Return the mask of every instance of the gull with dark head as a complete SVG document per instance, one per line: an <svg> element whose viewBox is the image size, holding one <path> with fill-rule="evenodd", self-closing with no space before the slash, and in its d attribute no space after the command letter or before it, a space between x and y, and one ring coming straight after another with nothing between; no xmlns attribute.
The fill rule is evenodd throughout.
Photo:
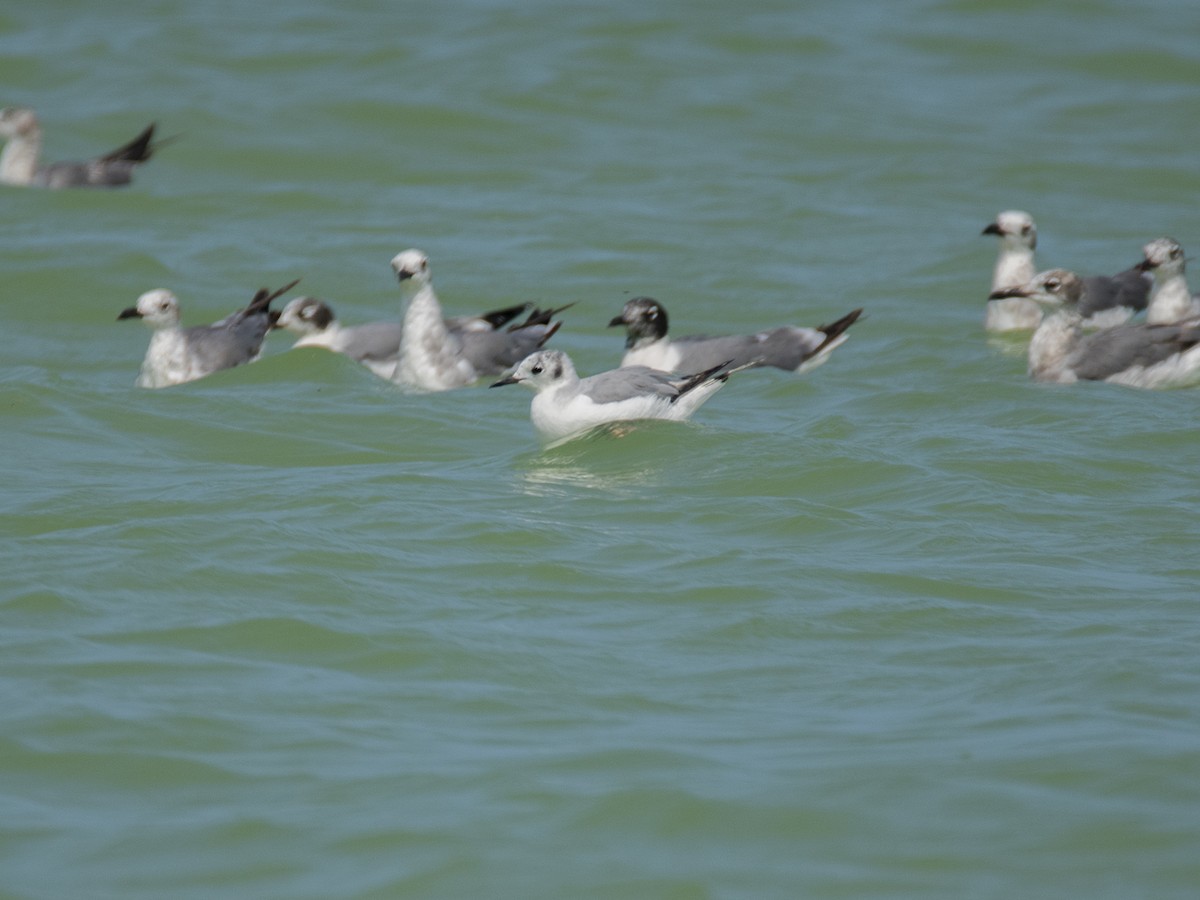
<svg viewBox="0 0 1200 900"><path fill-rule="evenodd" d="M260 355L263 340L277 316L269 304L298 283L294 281L274 293L264 288L258 291L248 306L211 325L182 327L179 301L170 290L158 289L141 294L135 306L123 310L118 316L119 320L138 318L154 329L136 384L146 388L161 388L195 380L218 371L254 361Z"/></svg>
<svg viewBox="0 0 1200 900"><path fill-rule="evenodd" d="M1012 295L1026 298L1043 305L1049 311L1031 339L1028 351L1029 374L1038 381L1070 383L1080 380L1105 381L1132 387L1157 389L1191 386L1200 383L1200 322L1177 324L1122 324L1085 335L1078 302L1084 291L1083 279L1069 270L1055 269L1040 273L1023 287L1010 289Z"/></svg>
<svg viewBox="0 0 1200 900"><path fill-rule="evenodd" d="M477 317L447 321L433 287L428 257L422 251L411 249L396 255L390 263L400 283L404 300L403 325L398 362L392 379L401 385L416 391L442 391L471 385L482 377L502 372L545 344L562 324L552 318L564 309L535 310L522 322L501 331L474 321ZM455 327L456 322L465 322L467 327Z"/></svg>
<svg viewBox="0 0 1200 900"><path fill-rule="evenodd" d="M133 140L104 155L80 162L61 162L45 165L40 164L42 133L35 111L24 107L8 107L0 110L0 136L7 141L0 155L0 182L12 185L44 187L54 189L74 187L109 187L126 185L130 182L135 168L148 160L165 141L154 142L155 123L150 124Z"/></svg>
<svg viewBox="0 0 1200 900"><path fill-rule="evenodd" d="M382 378L390 380L394 375L400 343L402 328L400 320L374 322L356 326L342 326L329 303L314 297L305 296L293 299L284 307L273 327L286 330L298 336L292 348L318 347L348 356Z"/></svg>
<svg viewBox="0 0 1200 900"><path fill-rule="evenodd" d="M609 327L623 326L626 330L626 350L620 366L644 366L665 371L699 371L725 362L737 368L773 367L799 373L815 368L827 360L830 353L846 340L846 331L861 317L862 309L855 309L831 324L810 328L786 326L749 335L711 337L689 336L672 339L668 336L668 314L661 304L649 297L636 297L626 302L620 314L609 322Z"/></svg>
<svg viewBox="0 0 1200 900"><path fill-rule="evenodd" d="M1200 317L1200 299L1191 293L1185 275L1186 258L1182 246L1171 237L1161 237L1146 244L1143 249L1144 259L1135 267L1153 276L1153 287L1150 294L1146 320L1151 324L1168 324L1192 320Z"/></svg>
<svg viewBox="0 0 1200 900"><path fill-rule="evenodd" d="M319 347L345 355L358 362L380 377L389 380L394 379L403 329L401 321L377 321L355 326L342 325L330 304L314 297L298 297L289 302L282 311L274 327L286 330L298 336L292 348ZM474 316L461 316L445 320L448 329L462 338L464 332L492 332L510 323L530 307L524 303ZM470 345L474 339L467 336L463 344Z"/></svg>
<svg viewBox="0 0 1200 900"><path fill-rule="evenodd" d="M650 419L685 420L725 383L731 373L727 362L691 375L678 375L642 366L619 368L580 379L568 354L558 350L540 350L523 359L510 376L493 383L492 387L521 383L536 392L531 404L531 421L543 439L558 443L606 424Z"/></svg>

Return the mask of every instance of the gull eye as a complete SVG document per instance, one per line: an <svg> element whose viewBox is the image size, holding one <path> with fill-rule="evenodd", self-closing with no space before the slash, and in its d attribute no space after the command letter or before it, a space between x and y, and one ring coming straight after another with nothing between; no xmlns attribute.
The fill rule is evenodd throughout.
<svg viewBox="0 0 1200 900"><path fill-rule="evenodd" d="M1049 290L1053 291L1061 288L1062 284L1061 280L1057 278L1050 278L1045 283L1045 287Z"/></svg>
<svg viewBox="0 0 1200 900"><path fill-rule="evenodd" d="M169 304L167 300L160 301L159 308L160 310L165 311L169 308Z"/></svg>
<svg viewBox="0 0 1200 900"><path fill-rule="evenodd" d="M543 367L540 365L536 365L530 368L531 373L535 375L540 375L543 371Z"/></svg>

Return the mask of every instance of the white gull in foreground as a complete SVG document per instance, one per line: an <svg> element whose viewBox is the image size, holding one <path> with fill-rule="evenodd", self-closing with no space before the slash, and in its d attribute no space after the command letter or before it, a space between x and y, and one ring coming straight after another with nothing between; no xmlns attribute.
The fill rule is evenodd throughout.
<svg viewBox="0 0 1200 900"><path fill-rule="evenodd" d="M0 182L12 185L44 187L55 189L74 187L109 187L126 185L130 182L136 166L147 161L163 141L153 142L155 124L151 124L130 142L102 156L79 162L60 162L47 165L40 165L42 132L34 110L22 107L8 107L0 110L0 136L8 140L0 156Z"/></svg>
<svg viewBox="0 0 1200 900"><path fill-rule="evenodd" d="M1038 304L1026 298L1004 293L1010 289L1022 287L1035 277L1034 255L1037 243L1037 230L1033 218L1027 213L1016 209L1000 212L994 221L984 228L982 234L999 236L1000 247L993 273L991 290L986 311L985 326L988 331L1026 331L1036 329L1044 313ZM1086 328L1106 328L1125 321L1147 306L1151 283L1140 268L1134 267L1111 276L1089 276L1082 278L1083 292L1078 307Z"/></svg>
<svg viewBox="0 0 1200 900"><path fill-rule="evenodd" d="M171 291L158 289L141 294L135 306L122 310L117 320L140 318L154 329L136 384L146 388L161 388L195 380L218 371L253 361L260 355L262 343L277 314L269 309L270 303L298 283L294 281L274 293L261 288L248 306L211 325L182 328L179 301Z"/></svg>
<svg viewBox="0 0 1200 900"><path fill-rule="evenodd" d="M428 257L422 252L411 248L396 255L390 263L400 282L404 300L403 325L398 362L393 380L408 389L422 391L442 391L471 385L482 377L503 372L546 343L561 325L551 318L566 307L548 310L535 310L526 320L503 331L470 327L459 330L448 324L433 288Z"/></svg>
<svg viewBox="0 0 1200 900"><path fill-rule="evenodd" d="M1145 245L1143 249L1144 259L1137 265L1141 270L1152 274L1154 283L1150 296L1146 319L1149 324L1166 324L1186 321L1200 317L1200 300L1191 293L1185 277L1185 259L1183 247L1171 237L1161 237Z"/></svg>
<svg viewBox="0 0 1200 900"><path fill-rule="evenodd" d="M827 360L829 354L846 340L846 331L862 315L862 308L856 309L831 324L810 328L786 326L749 335L710 337L704 336L668 337L668 317L665 308L651 297L636 297L626 302L620 315L609 321L609 327L624 326L626 330L626 350L621 363L621 367L644 366L669 372L696 372L725 363L737 368L774 367L799 373L815 368Z"/></svg>
<svg viewBox="0 0 1200 900"><path fill-rule="evenodd" d="M725 363L692 375L677 375L641 366L615 369L580 379L568 355L559 350L542 350L525 358L509 376L494 383L491 387L522 383L536 392L531 404L531 421L543 439L557 443L607 424L648 419L685 420L724 384L731 373Z"/></svg>
<svg viewBox="0 0 1200 900"><path fill-rule="evenodd" d="M395 374L403 328L400 320L371 322L355 326L342 326L329 303L313 297L298 297L289 302L282 311L274 327L299 335L292 348L319 347L348 356L366 367L381 378L392 380ZM529 304L521 304L479 315L457 317L446 320L446 328L462 337L462 332L491 332L503 327L528 309Z"/></svg>
<svg viewBox="0 0 1200 900"><path fill-rule="evenodd" d="M1124 324L1085 335L1078 304L1083 291L1083 279L1068 270L1054 269L1041 273L1024 286L1010 289L1006 293L1039 302L1051 310L1032 337L1028 350L1029 374L1038 381L1070 383L1080 380L1098 380L1140 388L1169 388L1190 386L1200 383L1200 323L1164 324Z"/></svg>

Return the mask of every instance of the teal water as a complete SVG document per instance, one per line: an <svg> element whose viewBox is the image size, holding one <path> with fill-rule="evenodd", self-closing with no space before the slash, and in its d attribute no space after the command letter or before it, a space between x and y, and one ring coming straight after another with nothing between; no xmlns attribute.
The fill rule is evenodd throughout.
<svg viewBox="0 0 1200 900"><path fill-rule="evenodd" d="M0 13L0 101L39 108L53 159L116 146L153 118L179 137L123 193L0 191L4 330L0 366L0 895L9 898L560 898L1193 898L1200 889L1197 393L1031 385L1017 343L988 341L980 321L996 245L978 234L1001 208L1027 208L1039 221L1041 262L1107 273L1135 263L1146 240L1169 233L1195 253L1200 9L1187 2L866 2L403 4L306 0L287 3L10 3ZM736 378L686 425L663 424L540 451L520 388L406 397L349 362L275 338L260 363L167 391L132 386L149 334L115 314L152 286L177 291L189 322L210 321L292 277L355 323L398 313L390 256L411 245L430 253L441 300L456 313L527 301L574 304L556 341L586 374L616 365L622 340L604 325L634 293L660 298L682 334L826 322L859 305L868 313L828 365L803 378L759 371Z"/></svg>

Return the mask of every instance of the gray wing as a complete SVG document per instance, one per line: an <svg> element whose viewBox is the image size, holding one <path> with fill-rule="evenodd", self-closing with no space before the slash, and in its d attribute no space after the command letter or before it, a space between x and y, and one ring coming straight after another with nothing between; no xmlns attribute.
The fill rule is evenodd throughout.
<svg viewBox="0 0 1200 900"><path fill-rule="evenodd" d="M340 351L354 360L361 362L365 360L380 361L396 357L399 351L403 328L401 322L381 321L342 329L343 342Z"/></svg>
<svg viewBox="0 0 1200 900"><path fill-rule="evenodd" d="M262 310L238 312L212 326L197 326L183 330L189 352L207 374L253 361L259 354L264 338L271 326L269 311Z"/></svg>
<svg viewBox="0 0 1200 900"><path fill-rule="evenodd" d="M669 373L641 366L633 366L608 371L581 379L580 392L597 403L613 403L641 396L660 396L669 400L679 395L678 380Z"/></svg>
<svg viewBox="0 0 1200 900"><path fill-rule="evenodd" d="M1135 310L1143 310L1147 307L1150 290L1153 282L1151 277L1137 269L1132 268L1110 276L1091 276L1084 278L1084 292L1079 304L1079 312L1086 318L1098 312L1118 307L1125 307Z"/></svg>
<svg viewBox="0 0 1200 900"><path fill-rule="evenodd" d="M131 182L134 163L125 161L103 162L98 160L86 162L59 162L40 168L35 177L35 183L41 186L51 188L87 187L92 186L121 186Z"/></svg>
<svg viewBox="0 0 1200 900"><path fill-rule="evenodd" d="M500 329L525 312L529 307L529 302L487 312L477 315L465 315L445 318L445 322L448 329L462 331L474 330L483 331Z"/></svg>
<svg viewBox="0 0 1200 900"><path fill-rule="evenodd" d="M541 347L557 329L558 323L551 325L538 325L523 327L513 331L481 331L471 330L456 332L462 347L462 353L480 375L498 374L507 370Z"/></svg>
<svg viewBox="0 0 1200 900"><path fill-rule="evenodd" d="M1079 378L1089 380L1102 380L1136 366L1150 367L1186 350L1200 342L1200 325L1144 325L1140 324L1120 326L1095 333L1087 338L1067 363Z"/></svg>
<svg viewBox="0 0 1200 900"><path fill-rule="evenodd" d="M150 159L157 145L153 142L155 126L153 122L131 141L101 156L82 162L59 162L40 168L34 180L43 187L58 188L93 186L120 186L130 183L135 166Z"/></svg>
<svg viewBox="0 0 1200 900"><path fill-rule="evenodd" d="M685 337L672 340L672 346L682 354L677 367L681 372L696 372L729 362L733 368L775 367L790 371L795 369L819 350L827 340L827 336L819 330L786 326L752 335L720 337Z"/></svg>

